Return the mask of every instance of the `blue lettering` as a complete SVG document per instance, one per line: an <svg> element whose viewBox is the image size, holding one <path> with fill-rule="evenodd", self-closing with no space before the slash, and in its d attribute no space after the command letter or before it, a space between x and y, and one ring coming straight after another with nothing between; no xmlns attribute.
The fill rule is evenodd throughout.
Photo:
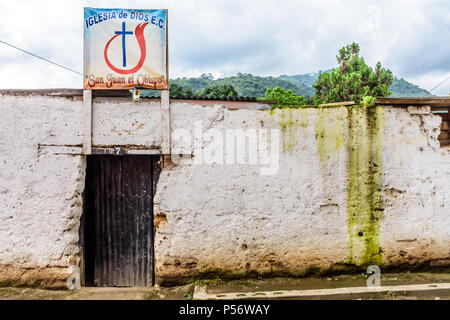
<svg viewBox="0 0 450 320"><path fill-rule="evenodd" d="M118 13L111 11L109 12L100 12L89 17L85 19L85 23L86 29L94 25L104 21L115 19L117 18L117 14L119 19L124 19L128 17L131 19L135 19L141 21L150 22L150 23L159 27L162 29L164 28L165 20L157 16L153 16L148 14L144 12L134 12L136 11L128 12L124 12L122 11Z"/></svg>

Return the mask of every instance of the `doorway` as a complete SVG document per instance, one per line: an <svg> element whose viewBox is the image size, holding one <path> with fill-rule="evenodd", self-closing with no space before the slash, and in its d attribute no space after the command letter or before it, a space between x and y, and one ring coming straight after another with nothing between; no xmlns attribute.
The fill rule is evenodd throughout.
<svg viewBox="0 0 450 320"><path fill-rule="evenodd" d="M154 284L154 243L153 200L160 171L159 161L161 157L150 155L93 155L87 156L86 179L83 215L81 219L80 236L80 241L82 252L82 282L84 286L115 287L149 286Z"/></svg>

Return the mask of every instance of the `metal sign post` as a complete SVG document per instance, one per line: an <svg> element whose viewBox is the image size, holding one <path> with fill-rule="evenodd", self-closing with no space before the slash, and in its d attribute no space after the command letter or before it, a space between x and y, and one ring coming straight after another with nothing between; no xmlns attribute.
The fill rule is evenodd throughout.
<svg viewBox="0 0 450 320"><path fill-rule="evenodd" d="M161 113L161 140L162 154L170 156L171 151L170 122L170 100L169 77L169 65L168 60L169 62L168 49L168 10L166 8L166 63L167 85L167 90L161 90L161 109L160 107Z"/></svg>

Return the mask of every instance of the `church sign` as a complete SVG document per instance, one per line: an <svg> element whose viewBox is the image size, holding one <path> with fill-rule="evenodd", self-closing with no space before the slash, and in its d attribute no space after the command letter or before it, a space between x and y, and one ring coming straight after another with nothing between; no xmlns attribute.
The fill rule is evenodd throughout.
<svg viewBox="0 0 450 320"><path fill-rule="evenodd" d="M84 8L84 78L83 85L84 89L127 89L140 88L162 90L168 89L167 42L167 10L114 9Z"/></svg>

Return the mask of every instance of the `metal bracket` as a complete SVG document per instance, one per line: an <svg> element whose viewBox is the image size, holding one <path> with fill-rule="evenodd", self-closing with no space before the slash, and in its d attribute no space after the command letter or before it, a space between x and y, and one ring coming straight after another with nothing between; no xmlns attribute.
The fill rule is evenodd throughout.
<svg viewBox="0 0 450 320"><path fill-rule="evenodd" d="M139 102L140 96L140 94L141 90L135 88L132 93L133 95L133 102Z"/></svg>

